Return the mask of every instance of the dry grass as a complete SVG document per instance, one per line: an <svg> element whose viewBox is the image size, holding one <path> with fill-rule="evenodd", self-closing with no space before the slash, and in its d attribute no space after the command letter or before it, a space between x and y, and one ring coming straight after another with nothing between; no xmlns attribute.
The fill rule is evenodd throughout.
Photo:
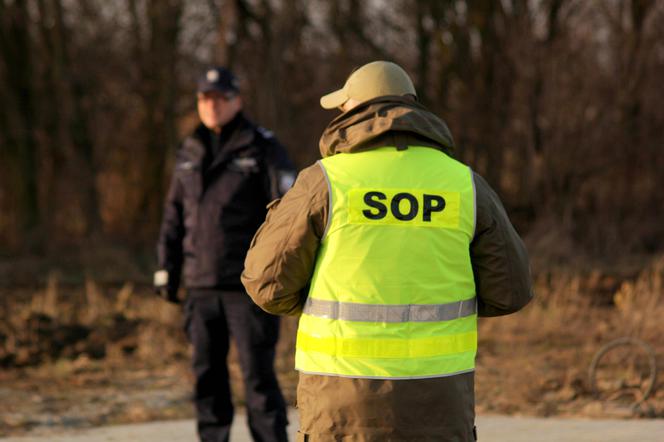
<svg viewBox="0 0 664 442"><path fill-rule="evenodd" d="M90 279L82 286L69 286L59 283L57 274L51 274L43 290L6 290L0 294L0 364L5 368L0 374L0 399L6 395L13 400L0 401L0 434L16 434L31 427L84 425L191 416L189 397L192 379L189 370L189 348L182 329L181 309L154 296L147 287L137 287L130 283L119 286L100 286ZM598 271L582 274L562 270L539 274L536 279L536 300L516 315L481 320L476 385L478 411L484 413L605 416L615 415L605 405L594 400L588 385L587 370L594 353L605 343L622 336L639 337L656 348L659 367L664 366L664 343L659 338L664 330L660 317L664 317L664 260L664 256L647 265L633 278ZM276 368L287 400L294 404L297 376L293 370L293 354L296 320L289 317L282 322L282 333L277 352ZM642 416L664 416L664 391L661 380L654 395L637 411ZM237 403L243 403L241 373L234 347L230 354L232 383Z"/></svg>
<svg viewBox="0 0 664 442"><path fill-rule="evenodd" d="M179 310L145 291L135 291L133 285L129 283L117 288L102 289L92 280L86 280L83 287L59 287L56 274L51 274L44 290L31 294L20 290L1 294L5 302L0 314L3 320L0 326L0 363L6 367L17 367L32 366L55 361L61 358L74 359L80 356L101 359L121 355L135 357L144 360L162 361L180 357L185 353L186 347L179 329Z"/></svg>
<svg viewBox="0 0 664 442"><path fill-rule="evenodd" d="M148 287L135 287L131 282L118 287L101 287L90 279L82 286L68 286L58 283L58 274L51 274L43 291L13 290L0 293L0 366L5 367L0 373L0 435L19 434L34 428L81 426L160 419L191 417L192 409L189 398L193 380L189 369L190 349L185 337L181 309L155 296ZM283 321L276 370L287 400L293 404L297 377L292 368L296 321L288 318ZM231 346L229 358L232 386L236 403L242 405L244 398L240 369L235 348ZM11 396L11 401L1 400Z"/></svg>
<svg viewBox="0 0 664 442"><path fill-rule="evenodd" d="M660 318L664 317L663 291L664 261L663 257L654 261L641 271L635 279L621 281L614 276L593 272L587 275L576 275L571 273L543 274L536 279L536 299L526 309L513 316L481 320L476 390L478 398L478 410L486 412L549 415L572 415L607 416L615 414L616 408L608 404L595 401L588 385L588 369L594 355L601 346L614 339L625 336L639 338L654 347L660 368L664 363L664 343L660 340L664 327ZM635 414L646 416L664 416L664 390L661 377L654 395ZM607 301L606 288L614 288ZM627 415L632 414L622 409L619 413Z"/></svg>

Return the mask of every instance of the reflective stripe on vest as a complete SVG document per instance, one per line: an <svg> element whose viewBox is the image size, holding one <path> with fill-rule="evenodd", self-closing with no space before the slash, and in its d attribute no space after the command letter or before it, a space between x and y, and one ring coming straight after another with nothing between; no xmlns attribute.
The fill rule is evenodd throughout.
<svg viewBox="0 0 664 442"><path fill-rule="evenodd" d="M328 180L330 196L329 220L318 254L308 298L299 324L296 348L296 368L302 372L362 378L408 379L447 376L473 370L477 341L475 286L468 247L474 235L475 201L472 173L469 168L433 148L413 147L403 150L387 147L360 153L334 155L319 162Z"/></svg>
<svg viewBox="0 0 664 442"><path fill-rule="evenodd" d="M330 301L308 298L303 309L303 314L330 319L339 319L347 321L380 322L434 322L447 321L476 314L476 298L445 304L409 305L375 305Z"/></svg>

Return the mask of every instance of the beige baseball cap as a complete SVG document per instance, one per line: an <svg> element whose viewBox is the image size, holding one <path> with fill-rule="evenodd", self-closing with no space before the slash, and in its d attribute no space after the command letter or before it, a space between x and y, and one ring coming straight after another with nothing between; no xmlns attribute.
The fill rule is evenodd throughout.
<svg viewBox="0 0 664 442"><path fill-rule="evenodd" d="M411 94L416 96L415 88L409 76L401 67L394 63L386 61L376 61L367 64L354 71L348 78L342 88L321 97L320 102L321 106L326 109L333 109L340 106L350 98L363 102L377 97L389 95L402 95Z"/></svg>

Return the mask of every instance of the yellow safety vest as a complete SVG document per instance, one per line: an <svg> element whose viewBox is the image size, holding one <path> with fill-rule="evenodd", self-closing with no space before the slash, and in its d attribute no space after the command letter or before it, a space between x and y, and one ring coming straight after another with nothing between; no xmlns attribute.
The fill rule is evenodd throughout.
<svg viewBox="0 0 664 442"><path fill-rule="evenodd" d="M392 146L365 152L333 155L318 162L327 176L330 198L330 217L319 250L308 297L299 324L296 348L296 369L308 373L364 378L407 379L447 376L474 370L477 341L477 324L475 287L469 251L475 228L475 197L472 170L433 147L413 147L399 151Z"/></svg>

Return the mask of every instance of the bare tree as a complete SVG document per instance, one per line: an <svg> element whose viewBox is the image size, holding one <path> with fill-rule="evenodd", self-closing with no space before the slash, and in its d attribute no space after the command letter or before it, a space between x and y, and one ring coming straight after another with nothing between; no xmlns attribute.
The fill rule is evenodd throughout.
<svg viewBox="0 0 664 442"><path fill-rule="evenodd" d="M0 47L2 66L1 96L8 105L0 118L0 125L3 129L2 155L11 166L5 168L6 179L13 195L13 199L19 210L23 233L28 235L40 226L41 216L38 201L38 192L37 147L34 133L35 109L34 78L34 61L31 55L32 45L30 38L30 20L27 0L20 0L9 2L2 0L0 4Z"/></svg>

